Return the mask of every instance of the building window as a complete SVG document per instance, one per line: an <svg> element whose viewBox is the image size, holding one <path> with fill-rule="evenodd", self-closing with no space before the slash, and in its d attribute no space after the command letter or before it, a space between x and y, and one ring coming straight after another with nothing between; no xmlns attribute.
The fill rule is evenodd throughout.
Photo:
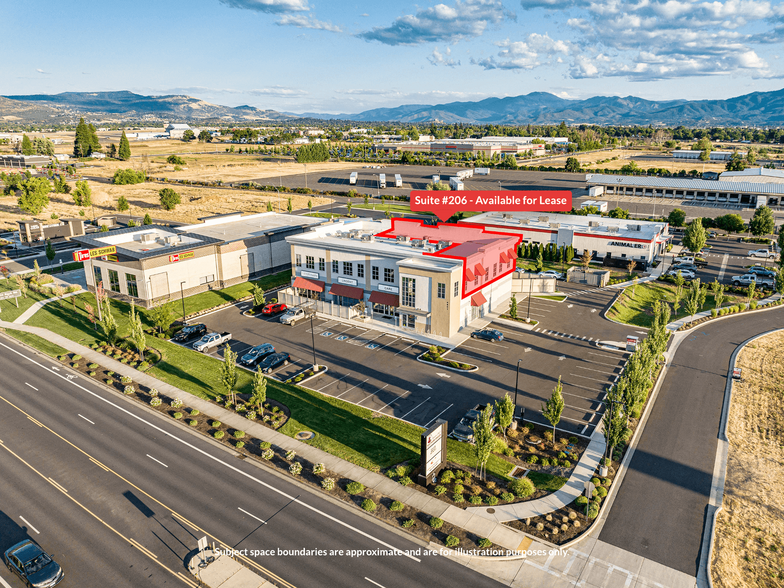
<svg viewBox="0 0 784 588"><path fill-rule="evenodd" d="M319 258L319 271L325 272L325 259L323 258Z"/></svg>
<svg viewBox="0 0 784 588"><path fill-rule="evenodd" d="M359 278L363 278L365 277L364 270L364 264L358 262L357 267L357 277Z"/></svg>
<svg viewBox="0 0 784 588"><path fill-rule="evenodd" d="M353 274L353 263L351 262L345 262L344 260L343 265L343 274L347 276L352 276Z"/></svg>
<svg viewBox="0 0 784 588"><path fill-rule="evenodd" d="M386 268L384 268L384 281L390 283L394 283L395 281L394 273L394 269Z"/></svg>
<svg viewBox="0 0 784 588"><path fill-rule="evenodd" d="M295 257L295 263L296 267L301 267L301 256L300 254L296 254Z"/></svg>
<svg viewBox="0 0 784 588"><path fill-rule="evenodd" d="M95 281L95 285L97 289L98 284L102 282L103 281L101 268L97 266L94 266Z"/></svg>
<svg viewBox="0 0 784 588"><path fill-rule="evenodd" d="M110 284L109 289L115 292L119 292L119 276L117 270L109 270L109 280Z"/></svg>
<svg viewBox="0 0 784 588"><path fill-rule="evenodd" d="M413 315L402 315L402 326L404 327L411 328L415 328L415 316Z"/></svg>
<svg viewBox="0 0 784 588"><path fill-rule="evenodd" d="M332 262L332 272L333 274L337 274L339 271L339 265L338 261L334 260Z"/></svg>
<svg viewBox="0 0 784 588"><path fill-rule="evenodd" d="M403 306L416 307L416 282L414 278L402 277L402 296L401 303Z"/></svg>
<svg viewBox="0 0 784 588"><path fill-rule="evenodd" d="M437 297L440 299L445 299L446 285L445 283L438 283L437 286Z"/></svg>
<svg viewBox="0 0 784 588"><path fill-rule="evenodd" d="M372 274L371 276L372 280L378 281L379 279L379 267L377 266L372 266L371 271L372 269Z"/></svg>
<svg viewBox="0 0 784 588"><path fill-rule="evenodd" d="M459 294L459 283L460 282L456 281L454 283L454 297L457 297Z"/></svg>
<svg viewBox="0 0 784 588"><path fill-rule="evenodd" d="M126 278L127 290L128 295L135 298L138 298L138 291L136 277L134 274L126 274Z"/></svg>
<svg viewBox="0 0 784 588"><path fill-rule="evenodd" d="M494 263L493 268L493 277L496 277L497 273L498 264L496 263Z"/></svg>
<svg viewBox="0 0 784 588"><path fill-rule="evenodd" d="M310 270L316 269L315 268L315 258L312 256L306 256L306 268Z"/></svg>

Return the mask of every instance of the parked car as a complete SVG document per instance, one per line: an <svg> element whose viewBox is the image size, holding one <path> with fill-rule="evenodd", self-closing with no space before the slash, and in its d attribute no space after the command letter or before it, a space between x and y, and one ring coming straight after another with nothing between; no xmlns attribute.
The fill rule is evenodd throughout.
<svg viewBox="0 0 784 588"><path fill-rule="evenodd" d="M269 373L281 366L288 365L290 358L290 353L281 352L269 355L260 362L257 369L263 373Z"/></svg>
<svg viewBox="0 0 784 588"><path fill-rule="evenodd" d="M187 325L178 332L172 339L172 341L182 343L187 343L196 339L200 338L207 333L207 328L205 324L201 323L195 324Z"/></svg>
<svg viewBox="0 0 784 588"><path fill-rule="evenodd" d="M708 230L707 235L710 238L714 238L718 237L718 233L714 231L709 231Z"/></svg>
<svg viewBox="0 0 784 588"><path fill-rule="evenodd" d="M673 265L669 270L677 273L677 271L688 271L696 273L697 269L697 265L690 263L678 263Z"/></svg>
<svg viewBox="0 0 784 588"><path fill-rule="evenodd" d="M762 289L767 288L773 288L775 283L775 278L759 276L757 274L749 273L741 276L733 276L732 280L733 286L747 286L753 282L757 285L756 286Z"/></svg>
<svg viewBox="0 0 784 588"><path fill-rule="evenodd" d="M695 272L687 270L672 269L666 273L669 275L675 277L680 273L684 280L690 281L696 278Z"/></svg>
<svg viewBox="0 0 784 588"><path fill-rule="evenodd" d="M549 278L554 278L557 280L561 280L564 278L564 274L554 270L548 270L538 273L538 277Z"/></svg>
<svg viewBox="0 0 784 588"><path fill-rule="evenodd" d="M477 421L480 416L481 412L485 409L486 405L482 404L478 404L464 415L449 435L449 436L458 440L473 443L474 439L473 423ZM497 425L495 422L495 408L493 405L491 417L493 422L492 428L495 429Z"/></svg>
<svg viewBox="0 0 784 588"><path fill-rule="evenodd" d="M267 343L259 345L255 346L252 348L240 358L239 363L247 367L254 367L266 357L276 352L275 351L274 345Z"/></svg>
<svg viewBox="0 0 784 588"><path fill-rule="evenodd" d="M281 312L285 312L288 308L285 303L272 303L265 305L262 309L262 314L270 315L273 314L277 314Z"/></svg>
<svg viewBox="0 0 784 588"><path fill-rule="evenodd" d="M770 259L775 259L776 253L770 250L766 249L759 249L755 250L748 251L748 257L756 257Z"/></svg>
<svg viewBox="0 0 784 588"><path fill-rule="evenodd" d="M486 340L491 341L503 341L504 337L502 333L495 329L481 329L471 333L471 338L477 338Z"/></svg>
<svg viewBox="0 0 784 588"><path fill-rule="evenodd" d="M285 314L280 317L280 322L287 325L294 326L298 322L314 314L313 310L309 308L298 307L296 308L288 308Z"/></svg>
<svg viewBox="0 0 784 588"><path fill-rule="evenodd" d="M678 256L675 261L679 264L692 264L698 267L708 267L708 262L704 258L696 257L692 255Z"/></svg>
<svg viewBox="0 0 784 588"><path fill-rule="evenodd" d="M222 344L232 339L231 334L225 332L221 334L214 332L205 335L198 341L193 344L193 348L197 351L204 353L208 352L209 350Z"/></svg>
<svg viewBox="0 0 784 588"><path fill-rule="evenodd" d="M9 570L16 574L28 586L35 588L49 588L58 584L64 578L64 573L60 565L55 562L39 545L32 540L28 539L18 543L5 551L4 556L5 563Z"/></svg>
<svg viewBox="0 0 784 588"><path fill-rule="evenodd" d="M764 277L769 277L775 279L776 274L775 270L758 265L754 265L747 269L747 273L752 273Z"/></svg>

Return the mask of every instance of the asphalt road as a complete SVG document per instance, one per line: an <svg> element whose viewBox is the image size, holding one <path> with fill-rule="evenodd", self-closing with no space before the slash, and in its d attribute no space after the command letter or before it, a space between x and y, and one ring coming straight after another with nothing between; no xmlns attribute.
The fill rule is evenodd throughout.
<svg viewBox="0 0 784 588"><path fill-rule="evenodd" d="M599 538L606 542L693 576L697 575L702 534L705 523L717 447L719 424L730 357L735 348L748 338L782 324L783 314L781 307L757 314L726 319L693 330L679 348L663 383L627 472Z"/></svg>
<svg viewBox="0 0 784 588"><path fill-rule="evenodd" d="M19 472L34 466L43 476L26 482L23 474L13 474L19 485L3 485L5 521L23 516L47 537L43 542L64 564L67 577L92 579L67 585L126 585L110 580L111 571L126 575L126 567L133 566L127 585L183 585L175 574L184 572L182 559L202 536L236 549L262 550L333 549L352 550L393 549L411 552L422 547L398 531L279 476L249 460L239 460L233 451L217 446L170 419L154 413L79 376L68 380L68 369L52 370L52 362L4 339L0 343L0 368L7 378L1 396L2 463L9 463L4 454L15 452L28 463L9 466ZM499 586L496 582L441 556L409 555L327 556L279 555L244 558L247 566L280 586L348 586L352 587L420 585L452 587L456 577L472 586ZM65 496L43 479L51 478L67 491L67 498L80 503L116 531L116 543L89 525L81 526L74 513L55 499L50 507L36 502L36 487ZM12 538L1 535L0 548L7 549ZM93 579L106 568L107 582ZM62 508L61 523L51 522Z"/></svg>

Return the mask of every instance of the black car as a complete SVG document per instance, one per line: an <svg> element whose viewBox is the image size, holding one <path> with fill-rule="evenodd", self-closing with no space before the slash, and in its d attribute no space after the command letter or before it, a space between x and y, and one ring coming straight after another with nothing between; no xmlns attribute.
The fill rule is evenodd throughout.
<svg viewBox="0 0 784 588"><path fill-rule="evenodd" d="M265 343L252 348L240 358L239 363L247 367L254 367L265 358L271 354L275 353L275 349L273 345L268 343Z"/></svg>
<svg viewBox="0 0 784 588"><path fill-rule="evenodd" d="M4 554L4 559L7 567L29 586L33 588L49 588L54 586L62 580L64 575L62 568L39 546L33 541L29 539L12 546Z"/></svg>
<svg viewBox="0 0 784 588"><path fill-rule="evenodd" d="M280 353L275 353L264 358L258 365L258 370L264 373L270 373L278 367L288 365L290 357L289 353L282 352Z"/></svg>
<svg viewBox="0 0 784 588"><path fill-rule="evenodd" d="M471 337L483 339L491 341L503 341L504 338L502 333L495 329L483 329L472 332Z"/></svg>
<svg viewBox="0 0 784 588"><path fill-rule="evenodd" d="M176 334L172 339L173 342L186 343L200 338L207 333L207 328L205 324L200 323L196 324L187 325Z"/></svg>
<svg viewBox="0 0 784 588"><path fill-rule="evenodd" d="M696 273L698 269L696 265L691 263L679 263L672 266L671 269L673 271L679 271L677 270L683 271L683 270L695 272Z"/></svg>

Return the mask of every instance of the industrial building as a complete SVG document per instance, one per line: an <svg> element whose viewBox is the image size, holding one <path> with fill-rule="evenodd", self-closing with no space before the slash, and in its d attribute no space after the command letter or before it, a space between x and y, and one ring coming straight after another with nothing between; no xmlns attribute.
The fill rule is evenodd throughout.
<svg viewBox="0 0 784 588"><path fill-rule="evenodd" d="M720 174L719 180L723 181L732 182L763 183L773 183L784 184L784 170L771 169L759 167L745 169L741 171L726 171Z"/></svg>
<svg viewBox="0 0 784 588"><path fill-rule="evenodd" d="M474 227L449 224L427 225L419 220L397 219L374 221L362 219L326 224L308 232L288 237L294 268L291 290L279 293L279 299L289 304L309 303L317 312L339 317L376 321L421 334L451 337L463 326L491 311L503 310L511 295L512 279L520 236Z"/></svg>
<svg viewBox="0 0 784 588"><path fill-rule="evenodd" d="M594 258L610 258L636 261L644 268L665 252L669 239L667 223L612 218L595 215L582 216L578 215L526 212L487 212L462 220L459 224L465 226L481 227L488 230L520 235L524 243L553 244L557 246L572 246L578 256L588 249Z"/></svg>
<svg viewBox="0 0 784 588"><path fill-rule="evenodd" d="M745 181L742 177L731 180L707 180L684 177L627 176L603 174L586 174L587 187L602 187L605 199L613 196L624 197L650 197L670 199L677 201L690 201L721 204L742 207L758 207L766 204L778 205L784 197L784 184L771 182L763 183Z"/></svg>
<svg viewBox="0 0 784 588"><path fill-rule="evenodd" d="M46 166L50 164L52 160L49 156L37 155L11 155L5 154L0 156L0 166L23 169L35 167Z"/></svg>
<svg viewBox="0 0 784 588"><path fill-rule="evenodd" d="M427 142L418 142L410 141L399 143L384 144L382 148L386 151L407 152L424 152L481 155L488 159L496 155L500 156L524 154L529 155L542 155L546 154L544 142L534 143L530 138L516 137L487 137L482 139L438 140Z"/></svg>
<svg viewBox="0 0 784 588"><path fill-rule="evenodd" d="M702 151L698 150L673 150L672 154L673 158L681 159L699 160ZM725 161L730 160L734 152L728 151L709 151L709 161ZM745 157L746 153L738 152Z"/></svg>
<svg viewBox="0 0 784 588"><path fill-rule="evenodd" d="M26 243L42 242L48 239L52 239L63 238L67 240L73 237L81 236L85 234L84 223L84 218L64 218L55 221L49 220L24 220L18 221L20 238L21 242Z"/></svg>
<svg viewBox="0 0 784 588"><path fill-rule="evenodd" d="M74 241L85 246L78 259L86 261L86 280L90 292L100 280L110 296L148 307L160 302L187 296L211 289L217 289L291 268L290 249L285 240L288 236L300 233L325 222L325 219L272 213L266 213L243 216L238 213L203 218L201 223L175 227L152 225L126 228L75 238Z"/></svg>

